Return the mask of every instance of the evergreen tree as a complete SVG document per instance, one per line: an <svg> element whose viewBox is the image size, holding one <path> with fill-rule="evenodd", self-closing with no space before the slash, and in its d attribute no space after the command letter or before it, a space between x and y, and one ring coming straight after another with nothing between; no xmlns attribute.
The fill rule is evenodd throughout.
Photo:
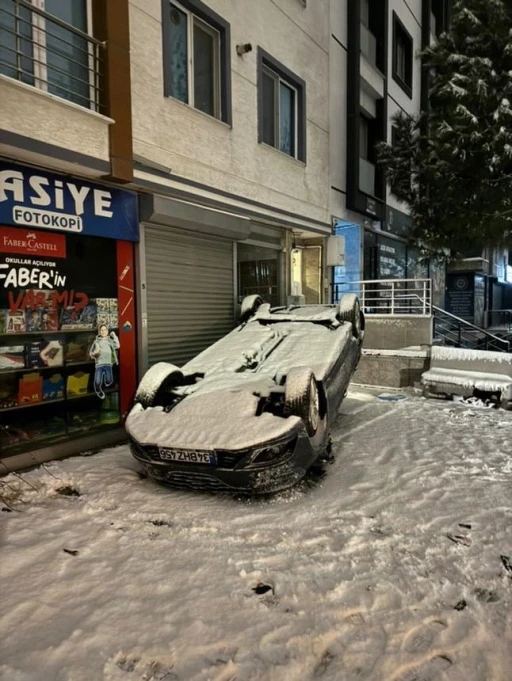
<svg viewBox="0 0 512 681"><path fill-rule="evenodd" d="M413 237L432 247L461 252L509 242L512 229L512 10L509 3L502 0L455 0L450 29L423 53L423 65L430 72L429 108L413 119L403 113L395 117L396 134L394 147L383 143L378 148L379 162L385 167L391 192L409 207L413 221Z"/></svg>

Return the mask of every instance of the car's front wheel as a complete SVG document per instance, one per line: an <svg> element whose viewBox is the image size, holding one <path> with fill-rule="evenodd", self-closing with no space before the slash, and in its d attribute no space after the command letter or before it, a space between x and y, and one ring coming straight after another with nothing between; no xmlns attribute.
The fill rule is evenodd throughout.
<svg viewBox="0 0 512 681"><path fill-rule="evenodd" d="M306 367L297 367L290 370L287 375L285 389L285 408L287 413L293 415L300 417L303 421L309 436L314 436L318 429L321 421L320 410L320 397L317 383L314 375L312 371Z"/></svg>
<svg viewBox="0 0 512 681"><path fill-rule="evenodd" d="M144 375L137 389L135 397L135 402L140 404L145 408L152 407L157 405L159 396L171 383L178 384L183 377L181 370L174 365L166 362L159 362L151 367Z"/></svg>

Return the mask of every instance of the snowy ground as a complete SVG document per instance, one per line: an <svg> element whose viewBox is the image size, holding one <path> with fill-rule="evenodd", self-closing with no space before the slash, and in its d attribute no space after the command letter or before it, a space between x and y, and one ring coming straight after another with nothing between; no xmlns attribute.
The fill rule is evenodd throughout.
<svg viewBox="0 0 512 681"><path fill-rule="evenodd" d="M512 558L512 414L414 398L400 403L383 403L368 393L352 391L345 401L335 435L337 457L321 481L312 478L295 489L266 500L252 501L167 490L139 477L137 467L125 447L59 462L22 475L26 483L10 475L1 490L15 510L0 512L0 619L0 678L9 681L317 681L443 681L509 681L512 676L512 569L506 557ZM62 496L54 490L65 485L78 489L80 497ZM268 587L264 594L253 591L259 584Z"/></svg>

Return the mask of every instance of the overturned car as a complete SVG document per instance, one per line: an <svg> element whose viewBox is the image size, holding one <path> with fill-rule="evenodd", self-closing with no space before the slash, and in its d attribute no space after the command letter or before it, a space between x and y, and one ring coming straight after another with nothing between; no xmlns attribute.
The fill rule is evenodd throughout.
<svg viewBox="0 0 512 681"><path fill-rule="evenodd" d="M151 478L174 487L228 492L267 493L284 489L297 483L316 460L324 456L330 445L330 431L360 357L364 332L364 317L356 295L346 294L337 305L310 305L271 309L259 296L251 296L243 300L240 326L180 368L168 363L159 363L150 368L139 385L133 407L126 422L132 453Z"/></svg>

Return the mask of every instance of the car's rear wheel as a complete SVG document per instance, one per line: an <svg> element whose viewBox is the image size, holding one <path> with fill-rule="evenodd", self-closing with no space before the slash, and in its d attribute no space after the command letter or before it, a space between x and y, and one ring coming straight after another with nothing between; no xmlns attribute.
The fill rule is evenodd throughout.
<svg viewBox="0 0 512 681"><path fill-rule="evenodd" d="M183 377L181 370L174 365L166 362L159 362L151 367L144 375L137 389L135 397L135 402L140 404L145 408L156 406L160 394L171 384L179 384Z"/></svg>
<svg viewBox="0 0 512 681"><path fill-rule="evenodd" d="M254 295L246 296L243 300L241 306L240 322L242 323L247 321L255 314L258 309L264 302L261 296L256 294Z"/></svg>
<svg viewBox="0 0 512 681"><path fill-rule="evenodd" d="M359 299L356 294L345 294L338 303L337 316L340 321L351 323L353 336L358 339L362 336L364 321L364 316L361 310Z"/></svg>
<svg viewBox="0 0 512 681"><path fill-rule="evenodd" d="M287 375L285 387L285 407L288 414L294 415L300 417L303 421L309 436L314 436L317 431L321 421L320 410L320 397L317 383L314 375L312 371L306 367L297 367L290 370Z"/></svg>

